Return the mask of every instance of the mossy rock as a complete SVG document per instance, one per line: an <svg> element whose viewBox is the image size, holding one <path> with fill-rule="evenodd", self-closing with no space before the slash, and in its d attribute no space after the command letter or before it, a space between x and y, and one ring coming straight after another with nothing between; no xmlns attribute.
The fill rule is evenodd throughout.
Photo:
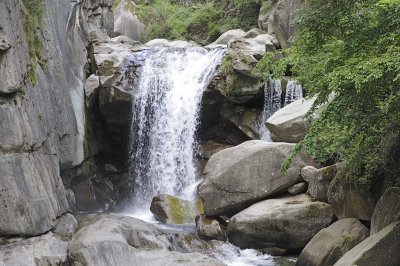
<svg viewBox="0 0 400 266"><path fill-rule="evenodd" d="M158 221L167 224L195 224L195 217L200 214L204 214L204 208L203 203L199 198L197 201L193 202L181 199L177 197L169 195L160 195L153 198L152 203L150 209Z"/></svg>

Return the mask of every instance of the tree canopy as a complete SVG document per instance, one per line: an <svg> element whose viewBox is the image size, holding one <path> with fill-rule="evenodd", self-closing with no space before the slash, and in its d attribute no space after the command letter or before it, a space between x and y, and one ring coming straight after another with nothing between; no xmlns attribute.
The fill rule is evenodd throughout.
<svg viewBox="0 0 400 266"><path fill-rule="evenodd" d="M367 189L371 189L378 182L384 181L393 185L400 185L400 8L400 0L367 0L363 1L345 0L306 0L306 6L297 16L297 21L300 25L300 30L290 48L266 55L257 67L264 73L264 78L271 77L278 78L289 73L303 84L309 98L316 95L317 99L310 113L314 111L318 106L325 105L320 111L319 117L314 121L308 134L297 147L295 152L283 167L287 167L293 157L303 149L320 162L342 162L348 179ZM275 56L278 52L284 56Z"/></svg>

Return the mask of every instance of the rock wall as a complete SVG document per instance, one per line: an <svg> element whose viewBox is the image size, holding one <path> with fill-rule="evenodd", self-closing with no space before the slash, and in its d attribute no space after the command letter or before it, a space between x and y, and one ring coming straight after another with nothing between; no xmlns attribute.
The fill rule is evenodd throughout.
<svg viewBox="0 0 400 266"><path fill-rule="evenodd" d="M0 52L0 181L2 185L0 191L0 235L39 235L51 229L56 219L68 210L66 192L59 172L80 165L84 159L84 147L85 125L83 87L87 54L86 48L91 36L106 36L113 31L113 18L110 8L112 0L88 0L80 1L58 0L43 0L43 15L39 27L34 34L37 45L41 48L41 64L37 64L28 41L24 30L27 26L26 11L29 15L29 1L6 0L0 2L0 36L7 41L9 48Z"/></svg>

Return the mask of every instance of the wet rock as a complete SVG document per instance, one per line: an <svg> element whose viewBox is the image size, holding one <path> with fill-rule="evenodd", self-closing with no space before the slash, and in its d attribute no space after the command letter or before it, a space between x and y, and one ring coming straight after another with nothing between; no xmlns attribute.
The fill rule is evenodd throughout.
<svg viewBox="0 0 400 266"><path fill-rule="evenodd" d="M303 139L305 135L308 131L310 125L308 120L306 117L307 112L309 111L315 99L311 99L307 100L303 99L299 99L274 113L271 117L267 120L266 125L271 134L271 139L275 142L283 142L296 143Z"/></svg>
<svg viewBox="0 0 400 266"><path fill-rule="evenodd" d="M361 220L370 220L376 203L373 195L367 191L363 191L359 188L356 187L348 181L346 179L344 173L339 170L330 185L328 191L328 201L331 206L334 213L339 219L350 218L357 218Z"/></svg>
<svg viewBox="0 0 400 266"><path fill-rule="evenodd" d="M359 265L366 266L374 266L378 265L393 266L399 265L400 257L400 221L389 225L377 233L367 238L349 251L333 265L336 266Z"/></svg>
<svg viewBox="0 0 400 266"><path fill-rule="evenodd" d="M302 182L298 183L289 187L287 191L288 191L289 194L294 195L300 194L305 192L307 189L307 183L305 182Z"/></svg>
<svg viewBox="0 0 400 266"><path fill-rule="evenodd" d="M219 240L224 241L225 237L222 229L218 221L215 220L210 218L204 217L206 216L202 214L197 216L196 217L195 221L196 223L196 227L197 231L200 236L201 237L208 240Z"/></svg>
<svg viewBox="0 0 400 266"><path fill-rule="evenodd" d="M328 202L328 189L331 182L337 173L337 169L336 165L334 165L318 169L312 166L305 167L301 170L301 174L303 178L308 184L308 192L312 198L319 201Z"/></svg>
<svg viewBox="0 0 400 266"><path fill-rule="evenodd" d="M201 200L197 200L197 202L193 202L186 200L181 199L177 197L169 195L160 195L153 198L150 209L156 218L158 220L166 224L194 224L196 216L200 214L204 213L204 208Z"/></svg>
<svg viewBox="0 0 400 266"><path fill-rule="evenodd" d="M373 212L371 223L371 235L373 235L392 223L400 221L400 188L388 188L379 200Z"/></svg>
<svg viewBox="0 0 400 266"><path fill-rule="evenodd" d="M324 265L328 266L333 265L347 252L362 241L369 236L369 232L367 228L356 219L351 218L338 221L317 233L302 251L297 261L296 265L303 266L315 266Z"/></svg>
<svg viewBox="0 0 400 266"><path fill-rule="evenodd" d="M296 158L288 170L285 175L280 175L280 169L283 162L294 147L294 144L280 143L272 143L254 140L246 142L233 148L226 149L213 155L208 162L204 171L205 176L203 182L199 185L198 190L200 197L204 200L205 210L205 214L210 216L221 215L231 215L244 209L256 201L277 193L284 191L292 185L297 183L302 180L299 175L300 170L304 165L313 164L305 156L301 155Z"/></svg>
<svg viewBox="0 0 400 266"><path fill-rule="evenodd" d="M52 229L53 233L63 238L64 239L71 239L77 230L78 224L75 218L72 214L68 213L62 216L56 220L56 222L54 228Z"/></svg>
<svg viewBox="0 0 400 266"><path fill-rule="evenodd" d="M255 109L240 110L237 112L233 106L225 105L221 112L223 117L228 120L232 122L240 130L250 139L259 139L259 120L260 112Z"/></svg>
<svg viewBox="0 0 400 266"><path fill-rule="evenodd" d="M69 210L75 210L76 206L76 201L74 192L70 189L66 189L66 196L69 208Z"/></svg>
<svg viewBox="0 0 400 266"><path fill-rule="evenodd" d="M62 240L50 232L41 236L15 242L5 245L0 245L0 265L15 266L35 266L39 265L58 266L65 266L69 265L67 257L68 242Z"/></svg>
<svg viewBox="0 0 400 266"><path fill-rule="evenodd" d="M214 142L215 141L207 141L206 143L200 144L199 149L200 154L202 158L207 159L208 159L214 154L225 149L233 147L232 145Z"/></svg>
<svg viewBox="0 0 400 266"><path fill-rule="evenodd" d="M269 247L271 248L267 248L259 249L259 251L260 251L264 254L268 254L274 256L282 256L286 254L287 252L287 250L282 248L274 247Z"/></svg>
<svg viewBox="0 0 400 266"><path fill-rule="evenodd" d="M160 265L170 266L177 265L224 265L223 263L198 253L189 253L185 254L174 251L172 246L169 242L167 235L158 230L155 226L134 218L110 214L112 215L90 215L82 219L79 225L79 229L69 244L68 251L69 260L74 265L102 266L113 265L141 265L145 266Z"/></svg>
<svg viewBox="0 0 400 266"><path fill-rule="evenodd" d="M229 222L227 230L228 239L232 243L242 248L256 248L277 247L289 250L298 250L304 248L309 241L322 229L330 225L334 217L331 208L328 204L319 202L312 202L310 197L302 194L295 196L287 196L280 198L262 201L253 205L232 217Z"/></svg>

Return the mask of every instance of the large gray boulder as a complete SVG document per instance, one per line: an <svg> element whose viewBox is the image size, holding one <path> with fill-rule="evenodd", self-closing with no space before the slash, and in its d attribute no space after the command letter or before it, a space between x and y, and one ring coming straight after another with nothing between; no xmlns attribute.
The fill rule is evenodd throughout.
<svg viewBox="0 0 400 266"><path fill-rule="evenodd" d="M334 217L331 209L328 204L319 202L312 202L311 198L303 194L295 196L287 196L280 198L266 200L255 204L232 217L229 221L227 232L228 238L230 242L242 248L258 248L277 247L289 250L299 250L305 247L310 240L315 235L322 229L330 225Z"/></svg>
<svg viewBox="0 0 400 266"><path fill-rule="evenodd" d="M239 73L251 77L258 77L253 71L255 67L261 58L265 55L267 51L272 51L277 50L273 44L274 37L267 34L262 34L264 35L259 35L254 38L247 39L243 38L236 39L229 41L228 46L228 50L227 54L231 57L232 61L232 68Z"/></svg>
<svg viewBox="0 0 400 266"><path fill-rule="evenodd" d="M194 224L196 216L204 213L204 209L202 201L198 200L194 202L182 199L171 195L163 194L153 198L150 208L151 212L153 213L157 220L165 224Z"/></svg>
<svg viewBox="0 0 400 266"><path fill-rule="evenodd" d="M304 180L308 182L308 192L311 197L318 201L328 202L328 189L332 180L336 176L337 170L337 165L333 165L319 169L312 166L308 166L304 167L301 171L301 175Z"/></svg>
<svg viewBox="0 0 400 266"><path fill-rule="evenodd" d="M212 47L218 45L227 45L229 41L236 39L243 38L246 34L246 32L240 29L233 29L224 33L214 42L209 46Z"/></svg>
<svg viewBox="0 0 400 266"><path fill-rule="evenodd" d="M290 186L301 181L299 174L301 168L311 162L303 155L297 156L284 176L280 174L281 166L295 146L294 144L280 143L272 143L256 140L252 140L244 143L235 147L224 150L213 155L208 162L204 170L205 175L204 179L198 188L198 193L204 201L205 214L210 216L217 215L231 215L240 211L256 201L286 190Z"/></svg>
<svg viewBox="0 0 400 266"><path fill-rule="evenodd" d="M330 266L334 265L344 254L369 236L369 230L355 218L350 218L341 220L340 220L328 227L318 232L302 251L295 265L304 266L320 266L318 265Z"/></svg>
<svg viewBox="0 0 400 266"><path fill-rule="evenodd" d="M388 188L379 200L373 212L371 222L371 235L375 234L390 224L395 222L400 221L400 188Z"/></svg>
<svg viewBox="0 0 400 266"><path fill-rule="evenodd" d="M52 228L53 233L54 233L64 239L71 239L77 230L78 224L75 218L72 214L68 213L62 216L63 217L58 218L53 229Z"/></svg>
<svg viewBox="0 0 400 266"><path fill-rule="evenodd" d="M270 34L275 34L282 48L286 48L292 40L299 27L294 20L296 12L302 8L304 1L302 0L282 0L274 1L270 0L268 1L264 1L259 13L258 23L259 27Z"/></svg>
<svg viewBox="0 0 400 266"><path fill-rule="evenodd" d="M129 0L121 0L121 1L114 12L114 31L113 36L124 35L132 39L138 41L142 41L143 37L145 26L138 18L134 13L133 13L136 7L135 3L134 3Z"/></svg>
<svg viewBox="0 0 400 266"><path fill-rule="evenodd" d="M400 221L389 225L377 233L367 238L349 251L340 259L333 266L344 266L352 265L373 266L379 265L392 266L398 266L400 261Z"/></svg>
<svg viewBox="0 0 400 266"><path fill-rule="evenodd" d="M313 104L315 100L314 98L306 100L307 99L300 99L288 105L274 113L271 117L267 120L266 125L271 134L271 139L276 142L282 142L297 143L302 140L308 131L310 124L306 115L310 109Z"/></svg>
<svg viewBox="0 0 400 266"><path fill-rule="evenodd" d="M328 201L331 206L334 213L339 219L350 218L357 218L361 220L370 220L376 204L375 197L373 194L356 186L346 179L346 177L343 171L339 170L335 177L332 181L328 189Z"/></svg>
<svg viewBox="0 0 400 266"><path fill-rule="evenodd" d="M121 265L132 266L136 265L151 266L161 265L165 266L174 265L201 265L205 266L212 265L224 265L223 263L198 253L191 253L185 254L173 251L173 247L169 242L167 235L158 230L155 226L134 218L111 214L109 215L90 215L81 220L78 231L69 244L68 251L69 261L74 265L100 266L117 265Z"/></svg>
<svg viewBox="0 0 400 266"><path fill-rule="evenodd" d="M0 245L0 265L15 266L34 266L43 265L52 266L69 265L67 257L68 242L62 240L50 232L41 236L15 242L5 245Z"/></svg>

